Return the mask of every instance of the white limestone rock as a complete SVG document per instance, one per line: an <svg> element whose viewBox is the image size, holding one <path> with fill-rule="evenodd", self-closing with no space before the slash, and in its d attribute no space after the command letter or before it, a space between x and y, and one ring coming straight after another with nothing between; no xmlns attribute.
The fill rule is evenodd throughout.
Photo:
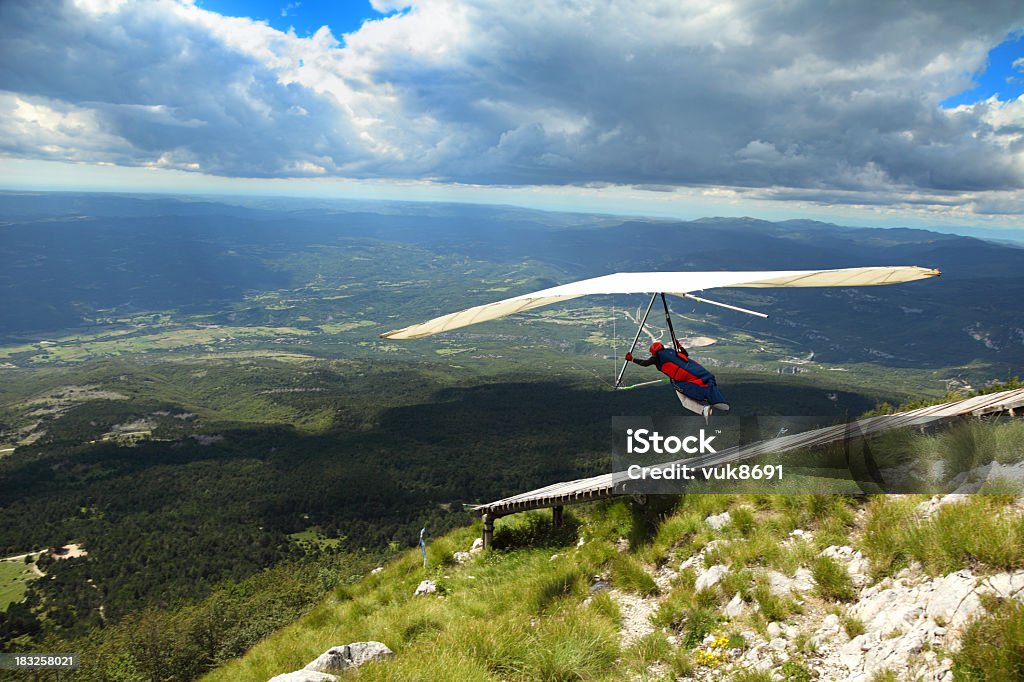
<svg viewBox="0 0 1024 682"><path fill-rule="evenodd" d="M425 578L418 586L415 591L414 596L423 596L437 593L437 586L435 582Z"/></svg>
<svg viewBox="0 0 1024 682"><path fill-rule="evenodd" d="M1016 573L1002 573L991 576L982 582L983 588L994 593L998 596L1005 598L1013 598L1024 599L1024 572L1018 572Z"/></svg>
<svg viewBox="0 0 1024 682"><path fill-rule="evenodd" d="M731 522L731 517L728 511L706 517L705 522L714 530L719 530L729 523Z"/></svg>
<svg viewBox="0 0 1024 682"><path fill-rule="evenodd" d="M747 606L738 592L723 609L723 614L730 619L735 619L743 616L747 610Z"/></svg>
<svg viewBox="0 0 1024 682"><path fill-rule="evenodd" d="M338 678L334 675L308 670L301 670L282 674L272 677L268 682L337 682Z"/></svg>
<svg viewBox="0 0 1024 682"><path fill-rule="evenodd" d="M721 564L717 564L702 572L698 576L695 583L694 590L698 592L712 587L717 584L728 571L728 566Z"/></svg>
<svg viewBox="0 0 1024 682"><path fill-rule="evenodd" d="M928 601L927 614L933 621L950 629L957 630L963 627L980 605L980 600L976 592L976 578L970 570L965 569L945 576L933 581L934 590Z"/></svg>
<svg viewBox="0 0 1024 682"><path fill-rule="evenodd" d="M356 642L331 648L306 666L303 670L324 673L334 673L361 666L368 662L381 661L394 657L394 652L380 641L366 641L364 642Z"/></svg>
<svg viewBox="0 0 1024 682"><path fill-rule="evenodd" d="M830 546L821 552L821 555L829 557L845 565L850 576L852 584L856 587L864 587L868 582L869 563L860 552L848 546Z"/></svg>

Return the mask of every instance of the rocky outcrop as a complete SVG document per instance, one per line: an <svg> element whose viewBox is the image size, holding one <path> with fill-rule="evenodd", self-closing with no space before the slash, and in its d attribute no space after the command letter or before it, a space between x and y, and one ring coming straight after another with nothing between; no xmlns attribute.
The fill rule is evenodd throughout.
<svg viewBox="0 0 1024 682"><path fill-rule="evenodd" d="M394 656L394 652L380 641L367 641L357 642L331 648L319 656L301 670L275 676L268 682L335 682L339 679L334 673L340 673L352 668L356 668L369 662L386 660Z"/></svg>
<svg viewBox="0 0 1024 682"><path fill-rule="evenodd" d="M1002 597L1024 599L1024 571L996 574L982 579L966 569L930 579L915 568L902 571L898 577L886 579L860 590L857 600L848 606L843 619L833 613L825 615L813 608L786 623L770 622L763 636L752 630L744 631L748 646L736 655L733 666L769 671L795 656L802 656L804 665L823 679L847 682L867 682L884 671L891 671L899 679L915 679L943 682L953 679L951 659L937 655L935 651L956 652L964 627L981 613L981 594L989 592ZM748 606L737 595L721 610L726 619L737 620L745 615ZM848 547L830 548L822 553L849 564L864 560ZM808 596L813 592L795 578L787 579L786 590L796 596ZM847 635L843 620L859 624L852 637ZM812 643L813 655L800 654L807 651L807 641ZM860 570L851 570L851 577L864 577Z"/></svg>
<svg viewBox="0 0 1024 682"><path fill-rule="evenodd" d="M811 572L808 569L800 567L792 578L778 571L770 570L765 573L768 582L768 586L772 593L778 596L788 596L794 594L800 594L811 591L815 585Z"/></svg>

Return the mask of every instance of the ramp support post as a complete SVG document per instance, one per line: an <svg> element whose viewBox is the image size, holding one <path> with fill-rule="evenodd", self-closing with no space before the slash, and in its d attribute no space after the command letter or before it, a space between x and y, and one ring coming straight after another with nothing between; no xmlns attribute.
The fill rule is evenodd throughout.
<svg viewBox="0 0 1024 682"><path fill-rule="evenodd" d="M484 550L490 550L493 542L494 519L494 515L490 513L485 513L483 516L483 542Z"/></svg>
<svg viewBox="0 0 1024 682"><path fill-rule="evenodd" d="M564 513L564 507L559 505L552 507L552 521L553 527L558 528L562 527L564 522L563 511Z"/></svg>

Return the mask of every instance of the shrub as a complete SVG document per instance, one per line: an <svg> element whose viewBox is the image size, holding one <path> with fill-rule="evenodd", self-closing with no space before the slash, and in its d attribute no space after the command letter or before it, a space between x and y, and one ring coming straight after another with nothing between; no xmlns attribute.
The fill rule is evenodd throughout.
<svg viewBox="0 0 1024 682"><path fill-rule="evenodd" d="M715 610L702 608L695 608L687 612L683 623L682 636L683 644L688 648L693 648L700 644L708 634L714 631L719 622L719 616Z"/></svg>

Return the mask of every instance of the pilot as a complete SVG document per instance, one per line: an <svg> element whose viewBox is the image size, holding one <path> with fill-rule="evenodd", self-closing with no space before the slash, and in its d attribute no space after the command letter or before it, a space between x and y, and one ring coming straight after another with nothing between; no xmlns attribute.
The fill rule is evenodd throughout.
<svg viewBox="0 0 1024 682"><path fill-rule="evenodd" d="M677 349L667 348L660 342L653 343L649 349L651 356L644 360L637 360L628 352L625 359L643 367L656 365L659 371L668 376L677 392L699 404L699 412L708 418L712 410L727 411L731 408L717 386L715 376L700 364L690 358L685 348L677 341ZM698 409L681 400L685 406L695 411Z"/></svg>

